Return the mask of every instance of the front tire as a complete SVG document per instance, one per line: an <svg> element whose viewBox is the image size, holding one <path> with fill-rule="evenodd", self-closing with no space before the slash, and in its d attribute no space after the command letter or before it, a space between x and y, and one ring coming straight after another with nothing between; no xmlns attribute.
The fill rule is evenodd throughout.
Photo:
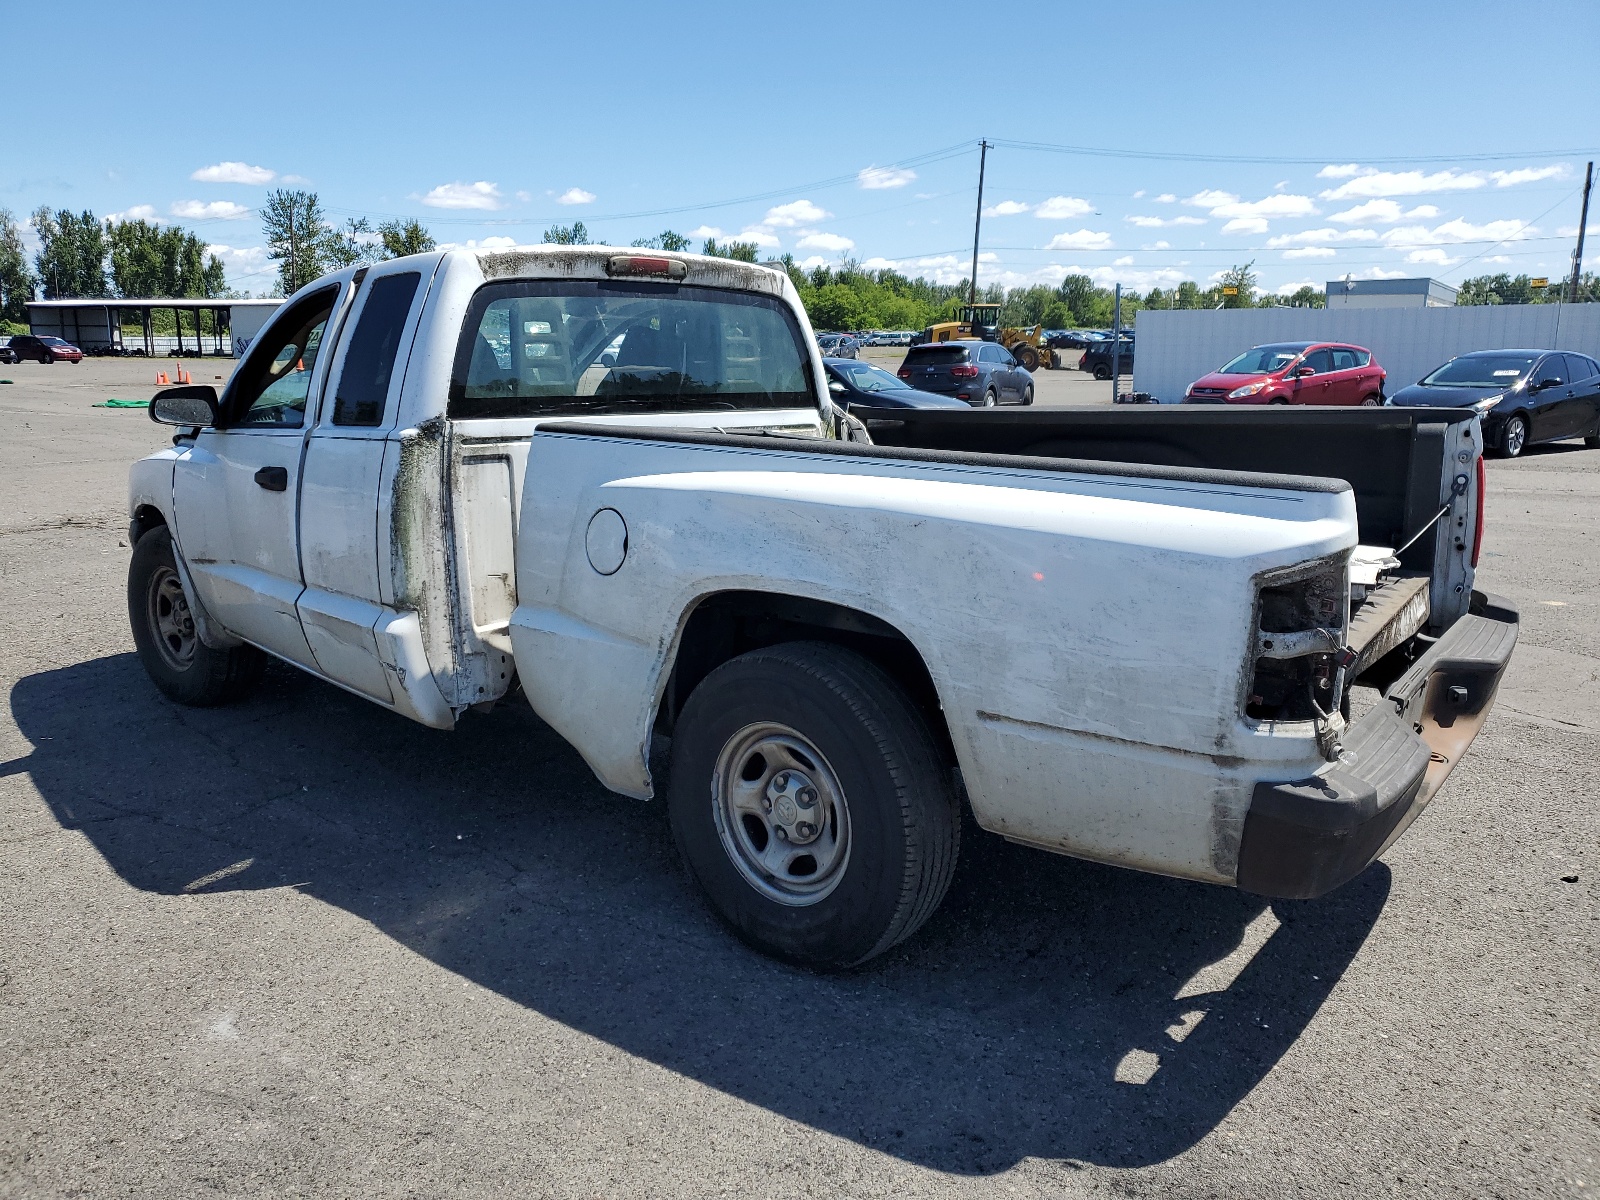
<svg viewBox="0 0 1600 1200"><path fill-rule="evenodd" d="M1031 406L1034 402L1034 390L1031 384L1025 388L1022 401L1023 406Z"/></svg>
<svg viewBox="0 0 1600 1200"><path fill-rule="evenodd" d="M169 530L162 525L145 533L134 548L129 570L127 595L131 629L139 656L152 681L170 699L189 706L214 706L238 699L254 687L263 673L266 655L249 644L220 649L209 647L199 638L177 568Z"/></svg>
<svg viewBox="0 0 1600 1200"><path fill-rule="evenodd" d="M1508 420L1501 437L1500 452L1501 456L1509 459L1519 457L1527 445L1528 427L1526 419L1521 414L1514 414Z"/></svg>
<svg viewBox="0 0 1600 1200"><path fill-rule="evenodd" d="M1031 373L1037 370L1040 362L1039 352L1029 344L1019 344L1016 349L1014 354L1020 366Z"/></svg>
<svg viewBox="0 0 1600 1200"><path fill-rule="evenodd" d="M817 642L793 642L750 652L719 666L697 686L676 722L668 810L677 846L712 907L737 935L761 952L813 969L837 970L864 962L909 937L932 914L948 888L959 848L960 805L948 770L924 720L898 685L874 663L844 648Z"/></svg>

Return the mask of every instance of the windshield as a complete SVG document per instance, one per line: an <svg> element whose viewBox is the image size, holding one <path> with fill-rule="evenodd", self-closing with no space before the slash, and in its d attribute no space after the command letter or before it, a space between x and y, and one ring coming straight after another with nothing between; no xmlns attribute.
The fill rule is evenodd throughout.
<svg viewBox="0 0 1600 1200"><path fill-rule="evenodd" d="M1530 370L1537 356L1523 355L1475 355L1453 359L1437 369L1420 381L1423 386L1453 386L1499 388L1512 388Z"/></svg>
<svg viewBox="0 0 1600 1200"><path fill-rule="evenodd" d="M1276 372L1286 367L1303 353L1304 348L1300 346L1272 346L1268 345L1251 349L1222 367L1218 374L1264 374Z"/></svg>
<svg viewBox="0 0 1600 1200"><path fill-rule="evenodd" d="M63 339L51 336L44 336L39 339L44 343L49 345L64 346L69 345Z"/></svg>
<svg viewBox="0 0 1600 1200"><path fill-rule="evenodd" d="M909 390L909 385L886 371L866 363L852 362L837 364L833 369L859 391L871 393L898 390Z"/></svg>
<svg viewBox="0 0 1600 1200"><path fill-rule="evenodd" d="M676 411L816 407L805 343L788 307L772 297L729 290L663 283L607 281L523 281L486 286L474 297L457 350L447 413L454 419Z"/></svg>

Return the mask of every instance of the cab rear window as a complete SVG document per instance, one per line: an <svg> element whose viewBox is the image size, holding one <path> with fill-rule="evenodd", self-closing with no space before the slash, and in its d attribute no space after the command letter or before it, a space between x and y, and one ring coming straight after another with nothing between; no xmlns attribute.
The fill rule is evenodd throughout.
<svg viewBox="0 0 1600 1200"><path fill-rule="evenodd" d="M485 286L470 305L454 365L447 413L453 419L816 407L808 346L789 308L772 297L730 290L636 281L518 281Z"/></svg>

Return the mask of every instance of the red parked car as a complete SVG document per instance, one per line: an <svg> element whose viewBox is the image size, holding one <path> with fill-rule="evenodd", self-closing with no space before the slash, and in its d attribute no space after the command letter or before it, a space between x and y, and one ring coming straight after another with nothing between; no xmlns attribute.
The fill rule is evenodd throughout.
<svg viewBox="0 0 1600 1200"><path fill-rule="evenodd" d="M1290 342L1257 346L1189 386L1185 400L1190 403L1273 404L1375 406L1383 403L1386 374L1366 348L1329 342Z"/></svg>
<svg viewBox="0 0 1600 1200"><path fill-rule="evenodd" d="M63 361L78 363L84 358L84 351L60 338L48 336L20 335L11 338L7 347L12 362L19 362L31 359L45 364Z"/></svg>

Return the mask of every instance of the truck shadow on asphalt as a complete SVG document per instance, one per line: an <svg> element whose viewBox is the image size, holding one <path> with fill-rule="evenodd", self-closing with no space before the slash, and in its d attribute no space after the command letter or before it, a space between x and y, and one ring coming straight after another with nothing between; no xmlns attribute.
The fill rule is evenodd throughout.
<svg viewBox="0 0 1600 1200"><path fill-rule="evenodd" d="M435 964L632 1054L807 1125L928 1167L973 1175L1004 1170L1025 1156L1119 1166L1149 1165L1184 1151L1213 1129L1298 1039L1375 924L1390 889L1382 864L1322 902L1294 904L1108 868L1017 848L970 827L956 881L942 909L910 943L855 973L825 978L771 963L737 943L701 906L678 862L661 809L606 793L572 750L519 702L467 720L452 735L424 729L286 668L272 669L260 693L234 708L187 711L164 701L130 653L33 675L14 686L11 712L34 750L0 769L28 773L63 827L80 831L126 883L161 895L290 885L359 916Z"/></svg>

